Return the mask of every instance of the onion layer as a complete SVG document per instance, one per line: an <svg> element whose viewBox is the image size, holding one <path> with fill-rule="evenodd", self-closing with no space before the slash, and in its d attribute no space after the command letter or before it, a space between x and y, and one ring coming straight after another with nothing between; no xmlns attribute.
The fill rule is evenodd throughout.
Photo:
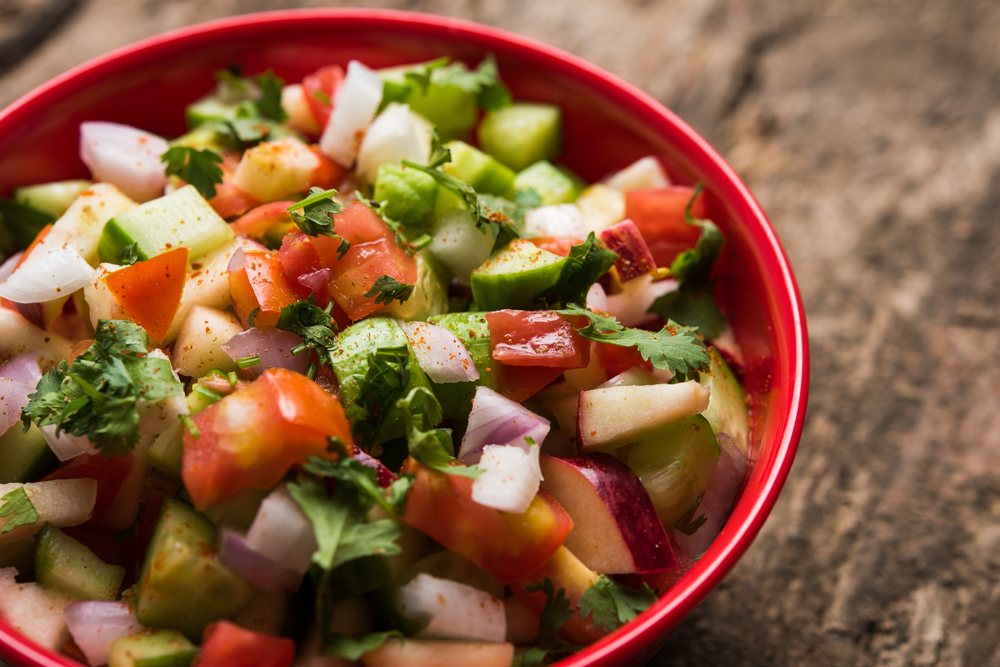
<svg viewBox="0 0 1000 667"><path fill-rule="evenodd" d="M294 333L273 328L255 327L234 335L222 348L234 361L255 355L259 357L261 363L242 369L253 377L259 376L266 370L272 368L285 368L305 375L309 365L309 355L304 353L295 355L291 354L291 350L302 342L301 338Z"/></svg>
<svg viewBox="0 0 1000 667"><path fill-rule="evenodd" d="M83 122L80 127L80 158L88 167L96 180L111 183L131 198L141 202L161 196L168 180L165 174L165 165L160 161L161 157L169 148L169 144L159 136L127 125L105 122Z"/></svg>
<svg viewBox="0 0 1000 667"><path fill-rule="evenodd" d="M527 452L530 448L526 439L530 438L540 446L550 430L550 422L513 401L486 387L477 386L466 434L463 438L458 458L470 464L478 461L483 448L487 445L511 445L519 447Z"/></svg>
<svg viewBox="0 0 1000 667"><path fill-rule="evenodd" d="M399 322L413 350L418 364L431 380L436 383L453 383L479 380L480 373L467 350L456 336L445 328L425 322Z"/></svg>
<svg viewBox="0 0 1000 667"><path fill-rule="evenodd" d="M90 280L94 271L75 249L67 245L50 251L36 260L18 267L0 286L0 296L16 303L40 303L67 296L84 287Z"/></svg>
<svg viewBox="0 0 1000 667"><path fill-rule="evenodd" d="M503 604L487 593L471 586L421 573L399 589L398 600L403 615L426 624L415 636L426 638L472 640L491 642L504 642L506 635L506 619Z"/></svg>
<svg viewBox="0 0 1000 667"><path fill-rule="evenodd" d="M84 654L89 664L96 667L107 663L110 646L117 639L134 635L142 629L134 610L128 603L121 601L84 601L71 604L65 608L64 613L67 627L74 641Z"/></svg>
<svg viewBox="0 0 1000 667"><path fill-rule="evenodd" d="M220 546L220 559L230 568L264 591L294 593L299 589L304 575L270 559L251 548L244 537L228 528L223 528Z"/></svg>

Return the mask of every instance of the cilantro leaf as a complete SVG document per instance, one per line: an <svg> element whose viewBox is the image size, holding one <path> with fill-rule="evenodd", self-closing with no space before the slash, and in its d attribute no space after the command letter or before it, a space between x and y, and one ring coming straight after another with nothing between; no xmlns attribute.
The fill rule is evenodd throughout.
<svg viewBox="0 0 1000 667"><path fill-rule="evenodd" d="M306 471L318 476L333 478L351 485L364 497L368 498L373 504L377 504L391 514L396 514L396 508L388 498L385 490L377 485L377 470L347 456L343 455L336 460L330 461L317 457L310 457L304 467Z"/></svg>
<svg viewBox="0 0 1000 667"><path fill-rule="evenodd" d="M334 351L335 332L337 325L330 314L333 306L333 302L325 309L319 308L316 304L315 294L310 294L307 300L294 303L283 307L275 324L276 328L297 334L303 339L302 343L292 348L291 353L296 354L315 349L322 364L332 365L331 355Z"/></svg>
<svg viewBox="0 0 1000 667"><path fill-rule="evenodd" d="M9 516L0 534L4 534L24 525L33 525L38 521L39 515L27 494L25 488L22 486L0 497L4 503L0 508L0 518Z"/></svg>
<svg viewBox="0 0 1000 667"><path fill-rule="evenodd" d="M415 66L403 73L403 82L385 80L383 86L383 93L382 100L376 113L381 113L391 102L404 103L414 91L419 90L422 95L426 95L434 70L444 67L450 62L450 58L446 56Z"/></svg>
<svg viewBox="0 0 1000 667"><path fill-rule="evenodd" d="M534 667L544 664L548 655L574 652L582 648L558 638L558 633L561 628L576 612L576 607L572 605L563 588L555 589L551 579L547 576L544 580L524 586L527 592L542 592L547 597L540 617L539 634L536 642L538 646L528 651L522 658L521 667Z"/></svg>
<svg viewBox="0 0 1000 667"><path fill-rule="evenodd" d="M375 304L388 304L397 299L401 303L409 299L414 290L414 285L400 282L388 274L385 274L378 278L370 290L364 295L367 297L375 297Z"/></svg>
<svg viewBox="0 0 1000 667"><path fill-rule="evenodd" d="M443 419L443 414L441 404L431 391L424 387L414 387L406 397L397 401L396 406L404 415L406 426L408 447L410 455L427 468L449 474L475 478L482 472L477 466L455 466L451 465L455 460L451 430L434 427Z"/></svg>
<svg viewBox="0 0 1000 667"><path fill-rule="evenodd" d="M709 357L704 344L692 328L681 327L671 320L658 332L625 328L614 317L604 316L571 303L567 308L554 312L571 317L586 317L589 323L581 327L575 325L579 334L586 339L626 347L636 347L644 360L649 361L659 370L670 370L680 379L691 376L697 371L708 369Z"/></svg>
<svg viewBox="0 0 1000 667"><path fill-rule="evenodd" d="M657 599L656 593L646 584L638 591L622 585L602 574L598 579L581 597L578 605L581 618L585 619L592 614L592 621L598 629L613 630L637 617L640 613L650 607Z"/></svg>
<svg viewBox="0 0 1000 667"><path fill-rule="evenodd" d="M434 77L434 82L442 86L449 85L457 87L476 96L478 104L485 109L492 110L511 105L511 92L500 80L495 60L493 54L488 54L474 71L470 71L463 63L458 62L441 69Z"/></svg>
<svg viewBox="0 0 1000 667"><path fill-rule="evenodd" d="M279 123L287 119L287 115L281 104L281 94L284 80L274 74L273 70L269 68L264 72L255 76L254 80L260 89L261 95L259 99L254 100L254 104L261 116Z"/></svg>
<svg viewBox="0 0 1000 667"><path fill-rule="evenodd" d="M342 242L338 250L338 259L342 258L350 247L348 242L337 235L334 225L333 215L340 213L343 209L343 205L331 198L337 194L336 189L324 190L313 186L308 197L288 207L292 218L301 231L308 235L313 236L325 235L334 238L341 238Z"/></svg>
<svg viewBox="0 0 1000 667"><path fill-rule="evenodd" d="M584 243L572 247L556 283L538 295L537 299L545 303L560 304L576 302L581 303L586 302L587 294L591 286L613 266L618 259L618 254L607 248L597 240L594 232L590 232Z"/></svg>
<svg viewBox="0 0 1000 667"><path fill-rule="evenodd" d="M340 657L353 662L359 661L362 655L380 647L389 639L393 637L403 637L402 633L396 630L371 633L353 637L338 633L332 634L328 640L323 652L324 656Z"/></svg>
<svg viewBox="0 0 1000 667"><path fill-rule="evenodd" d="M515 201L520 208L527 209L536 208L542 206L542 199L536 189L532 187L517 189L515 196Z"/></svg>
<svg viewBox="0 0 1000 667"><path fill-rule="evenodd" d="M43 376L22 412L22 420L26 428L34 421L39 425L56 425L56 432L65 431L77 436L87 436L106 457L127 453L139 439L139 418L137 407L139 402L153 402L170 397L183 395L183 386L174 378L169 361L163 358L147 356L147 335L141 327L127 320L99 320L93 345L70 365L64 361Z"/></svg>
<svg viewBox="0 0 1000 667"><path fill-rule="evenodd" d="M248 326L254 327L256 320L259 315L261 308L258 306L248 313L247 320Z"/></svg>
<svg viewBox="0 0 1000 667"><path fill-rule="evenodd" d="M218 165L223 162L223 158L215 151L209 148L201 150L186 146L173 146L161 156L161 161L167 164L165 172L168 176L175 175L194 186L207 200L216 196L217 192L215 185L223 183L223 171Z"/></svg>
<svg viewBox="0 0 1000 667"><path fill-rule="evenodd" d="M126 265L130 266L135 264L139 260L138 251L138 245L136 242L123 246L118 252L116 258L116 263L120 265Z"/></svg>
<svg viewBox="0 0 1000 667"><path fill-rule="evenodd" d="M367 354L367 369L364 375L354 374L344 379L341 384L343 394L357 395L359 399L346 406L345 413L352 425L352 436L367 449L375 443L375 437L390 410L402 396L409 384L409 371L407 367L408 350L405 344L397 347L389 347L379 348ZM355 385L347 392L345 385Z"/></svg>

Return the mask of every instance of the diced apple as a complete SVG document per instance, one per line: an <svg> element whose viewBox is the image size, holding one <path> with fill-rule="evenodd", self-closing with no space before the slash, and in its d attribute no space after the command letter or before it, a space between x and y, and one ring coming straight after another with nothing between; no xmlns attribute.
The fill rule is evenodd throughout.
<svg viewBox="0 0 1000 667"><path fill-rule="evenodd" d="M609 454L595 453L575 458L563 459L547 456L540 458L545 487L559 502L574 521L574 527L566 538L565 546L588 567L602 574L641 574L671 569L677 565L667 537L654 506L641 482L628 466Z"/></svg>
<svg viewBox="0 0 1000 667"><path fill-rule="evenodd" d="M671 184L669 179L659 160L652 156L648 156L638 160L607 178L605 182L608 186L625 193L630 190L664 188Z"/></svg>
<svg viewBox="0 0 1000 667"><path fill-rule="evenodd" d="M235 172L234 183L246 193L261 202L275 201L293 193L306 191L311 178L320 164L320 160L306 144L293 137L286 137L273 142L263 142L245 152Z"/></svg>
<svg viewBox="0 0 1000 667"><path fill-rule="evenodd" d="M69 638L69 634L64 616L65 607L77 601L73 596L54 589L49 589L34 583L18 583L14 580L17 572L14 568L2 568L0 572L0 616L16 630L41 646L51 651L58 651Z"/></svg>
<svg viewBox="0 0 1000 667"><path fill-rule="evenodd" d="M666 424L703 412L709 406L710 390L694 381L681 383L638 386L620 386L581 392L579 407L579 442L583 452L607 450L638 440Z"/></svg>
<svg viewBox="0 0 1000 667"><path fill-rule="evenodd" d="M22 525L5 533L0 533L0 543L12 542L23 537L37 533L47 523L59 528L78 525L89 519L93 512L96 501L97 483L94 479L80 479L56 480L25 484L0 484L0 498L20 488L24 488L25 492L38 514L38 520L31 524ZM9 517L0 517L0 530L11 520Z"/></svg>
<svg viewBox="0 0 1000 667"><path fill-rule="evenodd" d="M366 667L455 667L459 665L474 665L478 667L510 667L514 657L514 646L509 643L473 643L408 638L389 640L379 648L364 654L360 662Z"/></svg>
<svg viewBox="0 0 1000 667"><path fill-rule="evenodd" d="M55 333L45 331L36 326L15 311L7 308L0 308L0 361L5 362L27 351L36 351L40 353L43 370L47 369L59 361L68 358L73 345L69 340Z"/></svg>
<svg viewBox="0 0 1000 667"><path fill-rule="evenodd" d="M108 263L102 263L97 268L91 280L83 289L84 297L87 304L92 328L96 328L99 319L128 319L127 314L106 283L105 278L123 267Z"/></svg>
<svg viewBox="0 0 1000 667"><path fill-rule="evenodd" d="M629 219L601 231L600 238L606 247L618 253L620 259L614 264L622 283L626 282L643 275L647 274L656 269L656 264L645 240L635 224Z"/></svg>
<svg viewBox="0 0 1000 667"><path fill-rule="evenodd" d="M235 315L223 310L196 305L191 308L180 329L174 347L174 366L179 373L194 378L200 378L210 371L217 368L225 372L237 370L236 362L220 347L244 329Z"/></svg>
<svg viewBox="0 0 1000 667"><path fill-rule="evenodd" d="M625 219L625 197L621 191L603 184L594 184L584 190L575 203L579 209L584 228L587 233L592 232L599 234L603 230L610 226L620 222Z"/></svg>

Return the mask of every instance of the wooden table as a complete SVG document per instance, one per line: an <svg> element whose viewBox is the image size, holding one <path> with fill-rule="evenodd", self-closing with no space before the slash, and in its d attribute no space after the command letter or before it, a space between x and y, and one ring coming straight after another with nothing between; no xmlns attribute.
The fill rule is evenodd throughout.
<svg viewBox="0 0 1000 667"><path fill-rule="evenodd" d="M795 466L776 509L750 551L720 587L680 626L652 665L1000 665L1000 482L1000 241L1000 50L1000 3L974 0L812 0L545 0L398 0L356 3L453 15L492 24L551 43L598 63L653 94L705 135L740 172L768 211L796 270L809 318L813 359L810 415ZM289 0L0 0L0 106L78 62L152 33L234 13L314 4Z"/></svg>

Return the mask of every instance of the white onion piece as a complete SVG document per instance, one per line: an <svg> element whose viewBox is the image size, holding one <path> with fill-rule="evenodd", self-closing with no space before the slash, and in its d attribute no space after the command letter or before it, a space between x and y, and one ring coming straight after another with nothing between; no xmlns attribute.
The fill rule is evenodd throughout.
<svg viewBox="0 0 1000 667"><path fill-rule="evenodd" d="M415 636L422 638L472 640L490 642L504 642L506 635L506 619L503 604L487 593L471 586L421 573L399 589L398 601L402 615L427 624Z"/></svg>
<svg viewBox="0 0 1000 667"><path fill-rule="evenodd" d="M253 327L234 336L221 347L234 361L257 354L261 363L242 369L253 377L258 377L266 370L272 368L283 368L303 374L307 372L309 364L309 355L304 353L295 355L291 354L291 349L303 342L297 334L275 328Z"/></svg>
<svg viewBox="0 0 1000 667"><path fill-rule="evenodd" d="M301 285L314 292L323 293L327 290L332 270L329 268L324 268L316 271L298 276L297 280Z"/></svg>
<svg viewBox="0 0 1000 667"><path fill-rule="evenodd" d="M116 186L126 195L140 202L147 201L161 196L168 180L165 174L165 165L160 161L161 157L169 148L169 144L159 136L127 125L105 122L83 122L80 127L80 157L90 170L96 180L110 183Z"/></svg>
<svg viewBox="0 0 1000 667"><path fill-rule="evenodd" d="M400 325L412 347L417 363L432 381L438 384L474 381L479 379L480 373L467 350L453 333L442 327L424 322L409 322L401 321Z"/></svg>
<svg viewBox="0 0 1000 667"><path fill-rule="evenodd" d="M220 559L230 568L264 591L295 593L301 585L304 575L270 559L250 547L245 538L227 527L222 527L219 549Z"/></svg>
<svg viewBox="0 0 1000 667"><path fill-rule="evenodd" d="M282 565L292 571L302 575L308 571L314 554L318 548L313 527L311 522L285 488L281 486L266 497L259 507L247 535L246 541L248 546L266 558Z"/></svg>
<svg viewBox="0 0 1000 667"><path fill-rule="evenodd" d="M586 306L591 309L601 311L607 312L608 308L608 300L607 295L603 287L598 283L594 283L589 290L586 299Z"/></svg>
<svg viewBox="0 0 1000 667"><path fill-rule="evenodd" d="M607 185L620 191L625 192L638 189L654 189L668 187L670 184L670 180L659 161L654 156L648 156L641 159L610 176L606 181Z"/></svg>
<svg viewBox="0 0 1000 667"><path fill-rule="evenodd" d="M522 514L527 510L538 491L542 476L539 463L540 446L534 444L527 452L517 446L487 445L483 450L478 466L483 472L473 483L471 499L481 505L507 512Z"/></svg>
<svg viewBox="0 0 1000 667"><path fill-rule="evenodd" d="M586 238L587 234L579 208L573 204L556 204L528 210L525 215L525 231L523 235L525 238L542 237L570 237L582 239Z"/></svg>
<svg viewBox="0 0 1000 667"><path fill-rule="evenodd" d="M381 102L384 84L382 78L375 72L357 61L351 61L348 65L347 72L342 84L336 93L332 112L320 140L320 148L322 152L343 166L348 168L352 166L362 142L365 132L371 123Z"/></svg>
<svg viewBox="0 0 1000 667"><path fill-rule="evenodd" d="M383 164L398 165L403 159L424 165L428 159L427 149L422 139L425 130L416 120L408 105L392 103L370 124L359 149L357 160L357 173L369 183L375 183L378 167Z"/></svg>
<svg viewBox="0 0 1000 667"><path fill-rule="evenodd" d="M657 298L678 288L678 283L671 279L653 282L651 275L647 274L624 283L620 293L607 295L607 310L624 326L630 327L638 325L647 318L649 308Z"/></svg>
<svg viewBox="0 0 1000 667"><path fill-rule="evenodd" d="M550 430L550 422L513 401L486 387L477 386L467 430L462 442L458 458L469 464L477 462L480 454L486 445L512 445L528 451L529 447L527 439L531 438L536 444L541 445Z"/></svg>
<svg viewBox="0 0 1000 667"><path fill-rule="evenodd" d="M13 272L17 266L24 254L24 251L19 251L6 259L0 266L0 282L5 281Z"/></svg>
<svg viewBox="0 0 1000 667"><path fill-rule="evenodd" d="M56 436L56 425L52 424L39 427L48 445L59 460L64 462L84 453L97 453L99 449L85 436L78 436L62 431Z"/></svg>
<svg viewBox="0 0 1000 667"><path fill-rule="evenodd" d="M41 303L69 295L85 286L90 280L94 270L73 247L64 246L51 250L34 261L20 266L0 285L0 296L17 303Z"/></svg>
<svg viewBox="0 0 1000 667"><path fill-rule="evenodd" d="M731 438L726 433L719 433L717 438L721 451L721 455L709 485L694 513L694 517L705 516L706 520L693 535L689 536L678 530L673 531L677 542L693 556L698 556L704 553L719 534L729 515L743 481L747 466L746 458Z"/></svg>
<svg viewBox="0 0 1000 667"><path fill-rule="evenodd" d="M240 270L244 268L246 264L244 249L242 246L236 249L231 256L227 266L227 272L232 272Z"/></svg>
<svg viewBox="0 0 1000 667"><path fill-rule="evenodd" d="M107 663L110 646L115 640L138 633L143 628L138 621L134 610L127 602L117 601L84 601L68 605L64 612L67 627L75 643L84 654L89 664L95 667Z"/></svg>
<svg viewBox="0 0 1000 667"><path fill-rule="evenodd" d="M43 375L40 369L38 352L30 351L18 355L0 368L0 378L6 378L35 387Z"/></svg>
<svg viewBox="0 0 1000 667"><path fill-rule="evenodd" d="M21 419L21 411L29 402L28 396L35 392L35 387L0 376L0 434L4 433Z"/></svg>

